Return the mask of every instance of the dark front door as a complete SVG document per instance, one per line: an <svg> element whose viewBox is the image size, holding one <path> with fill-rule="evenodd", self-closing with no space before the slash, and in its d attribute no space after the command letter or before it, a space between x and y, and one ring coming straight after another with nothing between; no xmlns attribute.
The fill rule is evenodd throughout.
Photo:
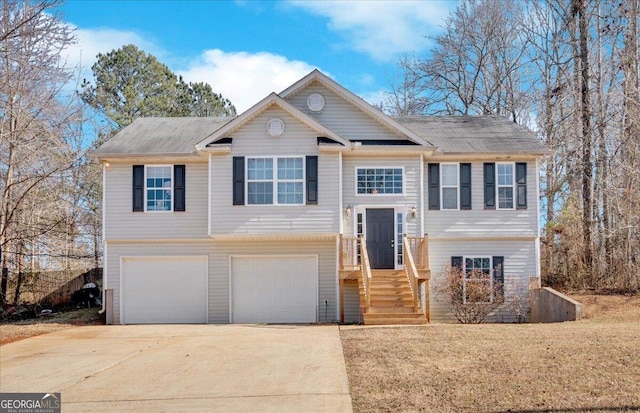
<svg viewBox="0 0 640 413"><path fill-rule="evenodd" d="M366 209L366 244L370 262L371 268L376 269L391 269L395 268L394 261L394 209Z"/></svg>

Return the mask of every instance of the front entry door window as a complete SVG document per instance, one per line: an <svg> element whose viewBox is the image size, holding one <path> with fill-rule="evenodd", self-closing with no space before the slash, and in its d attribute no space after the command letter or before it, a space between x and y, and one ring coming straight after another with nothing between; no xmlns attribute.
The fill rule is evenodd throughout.
<svg viewBox="0 0 640 413"><path fill-rule="evenodd" d="M391 269L395 268L394 261L394 245L395 241L394 224L394 209L391 208L387 209L366 209L366 243L370 264L373 269Z"/></svg>

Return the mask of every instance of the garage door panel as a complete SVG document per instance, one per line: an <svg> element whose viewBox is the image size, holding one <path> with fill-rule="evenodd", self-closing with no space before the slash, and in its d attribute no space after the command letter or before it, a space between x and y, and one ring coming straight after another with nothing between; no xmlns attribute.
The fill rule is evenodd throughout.
<svg viewBox="0 0 640 413"><path fill-rule="evenodd" d="M125 257L122 261L122 290L123 322L127 324L195 323L207 323L208 277L208 256L190 257Z"/></svg>
<svg viewBox="0 0 640 413"><path fill-rule="evenodd" d="M260 323L264 322L281 323L304 323L316 321L317 294L317 258L310 256L294 256L292 257L232 257L231 286L232 291L231 304L232 322L237 323Z"/></svg>

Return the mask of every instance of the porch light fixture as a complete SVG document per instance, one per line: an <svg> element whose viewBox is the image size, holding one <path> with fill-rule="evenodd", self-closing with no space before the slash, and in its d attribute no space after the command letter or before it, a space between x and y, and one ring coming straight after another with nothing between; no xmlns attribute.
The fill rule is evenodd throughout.
<svg viewBox="0 0 640 413"><path fill-rule="evenodd" d="M348 221L349 219L350 221L352 214L352 207L353 206L349 205L345 208L345 211L344 211Z"/></svg>
<svg viewBox="0 0 640 413"><path fill-rule="evenodd" d="M416 218L417 214L417 209L415 205L411 207L410 212L413 218Z"/></svg>

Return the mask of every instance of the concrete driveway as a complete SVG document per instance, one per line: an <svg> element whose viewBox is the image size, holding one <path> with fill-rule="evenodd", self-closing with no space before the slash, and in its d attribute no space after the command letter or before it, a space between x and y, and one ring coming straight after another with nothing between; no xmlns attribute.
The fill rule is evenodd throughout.
<svg viewBox="0 0 640 413"><path fill-rule="evenodd" d="M152 326L91 326L68 329L0 346L0 392L61 392L62 412L138 412L142 411L169 412L215 411L232 412L352 412L352 407L338 326L207 325L158 325Z"/></svg>

